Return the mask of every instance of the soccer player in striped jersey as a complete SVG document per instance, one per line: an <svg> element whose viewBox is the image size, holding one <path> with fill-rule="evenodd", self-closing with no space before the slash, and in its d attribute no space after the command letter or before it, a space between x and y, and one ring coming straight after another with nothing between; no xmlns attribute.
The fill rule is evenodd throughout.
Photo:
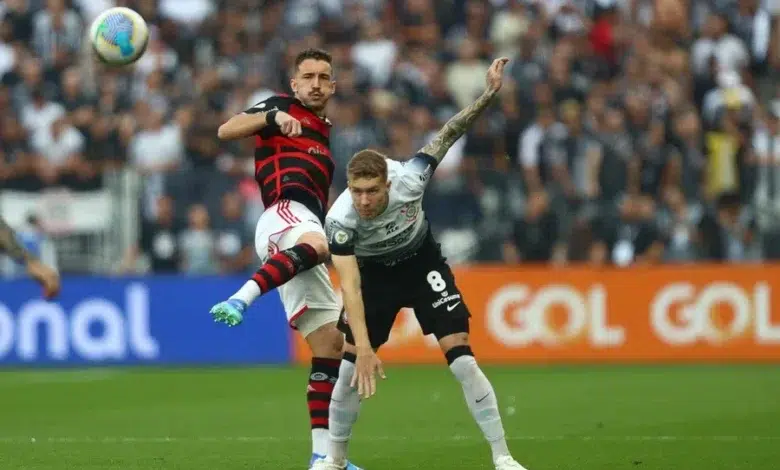
<svg viewBox="0 0 780 470"><path fill-rule="evenodd" d="M257 104L223 124L218 131L220 139L230 140L254 136L256 141L255 160L255 177L260 188L265 210L257 224L254 246L264 263L251 279L226 301L217 304L210 310L215 320L233 326L240 323L247 308L256 298L278 288L290 325L305 338L313 354L307 396L312 432L312 455L310 465L327 452L329 406L333 389L338 376L344 337L336 326L341 311L326 267L322 263L330 256L323 226L335 166L329 148L330 122L324 114L328 101L336 89L330 55L323 50L307 49L296 57L291 85L293 96L275 95ZM360 470L350 464L348 468Z"/></svg>
<svg viewBox="0 0 780 470"><path fill-rule="evenodd" d="M504 67L508 59L502 58L494 61L486 74L487 89L477 100L449 120L432 141L404 164L370 150L359 151L349 163L347 171L349 188L339 196L328 213L326 225L334 264L341 282L346 313L338 325L346 335L346 348L330 411L330 445L327 458L316 463L315 470L342 470L346 468L347 447L360 406L360 398L373 396L376 388L375 373L383 377L382 367L375 351L387 341L398 311L405 306L413 308L424 334L434 334L454 376L460 383L470 412L490 445L496 470L526 470L511 455L507 445L496 396L491 384L478 365L469 344L469 311L459 290L453 274L432 234L422 208L422 198L436 167L452 145L488 106L501 87Z"/></svg>

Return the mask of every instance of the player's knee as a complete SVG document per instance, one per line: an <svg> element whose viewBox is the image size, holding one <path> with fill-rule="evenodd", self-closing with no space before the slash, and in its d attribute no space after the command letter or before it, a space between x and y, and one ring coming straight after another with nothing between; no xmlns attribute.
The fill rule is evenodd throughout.
<svg viewBox="0 0 780 470"><path fill-rule="evenodd" d="M335 323L330 323L319 328L307 336L306 340L309 345L313 355L317 357L338 359L342 357L342 353L344 344L343 334L337 329Z"/></svg>
<svg viewBox="0 0 780 470"><path fill-rule="evenodd" d="M456 360L462 357L474 358L473 352L470 346L466 345L454 346L456 347L451 348L445 352L445 357L448 363L448 365L452 365Z"/></svg>
<svg viewBox="0 0 780 470"><path fill-rule="evenodd" d="M320 260L326 260L329 255L329 249L327 241L323 234L316 232L308 232L300 236L296 242L296 244L309 244L317 253Z"/></svg>
<svg viewBox="0 0 780 470"><path fill-rule="evenodd" d="M469 346L469 336L467 332L462 332L458 333L451 333L444 336L439 337L439 344L442 351L445 355L451 350L456 347Z"/></svg>
<svg viewBox="0 0 780 470"><path fill-rule="evenodd" d="M451 370L459 382L468 382L480 374L480 370L478 365L469 346L459 346L450 350L446 353L446 357Z"/></svg>

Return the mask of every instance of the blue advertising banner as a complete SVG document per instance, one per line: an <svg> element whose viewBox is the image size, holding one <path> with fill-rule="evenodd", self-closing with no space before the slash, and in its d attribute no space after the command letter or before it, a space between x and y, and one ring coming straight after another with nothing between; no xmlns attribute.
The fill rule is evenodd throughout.
<svg viewBox="0 0 780 470"><path fill-rule="evenodd" d="M29 280L0 281L0 365L100 365L123 364L177 365L240 364L278 364L291 362L291 335L278 294L274 293L261 298L252 306L243 323L233 328L214 323L208 312L212 305L227 298L244 282L246 278L162 276L143 278L67 278L63 280L62 293L55 302L42 301L40 287Z"/></svg>

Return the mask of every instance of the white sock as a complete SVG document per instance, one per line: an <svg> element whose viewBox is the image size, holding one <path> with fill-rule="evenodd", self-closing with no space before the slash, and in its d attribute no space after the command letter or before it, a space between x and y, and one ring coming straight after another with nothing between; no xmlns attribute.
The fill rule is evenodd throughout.
<svg viewBox="0 0 780 470"><path fill-rule="evenodd" d="M248 305L251 305L261 294L260 288L256 282L250 280L245 283L230 299L238 299L242 301Z"/></svg>
<svg viewBox="0 0 780 470"><path fill-rule="evenodd" d="M357 389L349 387L355 370L355 364L343 359L340 366L339 376L333 392L329 410L329 420L330 442L328 454L328 458L339 465L343 465L347 459L347 451L352 429L358 417L360 406L360 399Z"/></svg>
<svg viewBox="0 0 780 470"><path fill-rule="evenodd" d="M501 419L495 394L492 385L479 367L473 356L460 356L455 359L450 366L451 370L462 386L467 404L471 413L491 447L494 462L499 457L510 455L505 438L505 434Z"/></svg>
<svg viewBox="0 0 780 470"><path fill-rule="evenodd" d="M324 456L327 454L329 443L329 433L328 429L320 428L315 428L311 430L312 440L312 453L317 455Z"/></svg>

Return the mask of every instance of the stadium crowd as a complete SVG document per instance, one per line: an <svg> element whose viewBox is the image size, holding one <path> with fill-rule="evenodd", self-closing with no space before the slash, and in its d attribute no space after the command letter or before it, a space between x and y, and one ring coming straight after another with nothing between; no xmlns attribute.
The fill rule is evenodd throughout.
<svg viewBox="0 0 780 470"><path fill-rule="evenodd" d="M291 60L302 47L323 47L333 55L338 91L329 106L332 150L339 168L332 195L345 189L345 164L356 150L371 146L399 159L413 155L447 119L481 93L489 60L502 54L510 57L508 82L491 110L451 150L437 170L425 204L428 217L452 262L632 264L708 260L736 262L780 258L780 94L773 78L780 68L779 2L756 0L8 0L0 1L0 188L34 191L62 185L76 191L100 188L104 171L130 167L144 176L139 246L125 256L123 271L134 271L139 254L146 254L156 272L183 271L194 274L254 270L253 229L262 207L252 173L252 142L222 143L216 137L219 124L275 92L287 92ZM109 68L95 63L83 32L102 9L117 5L135 8L153 28L147 52L133 67Z"/></svg>

